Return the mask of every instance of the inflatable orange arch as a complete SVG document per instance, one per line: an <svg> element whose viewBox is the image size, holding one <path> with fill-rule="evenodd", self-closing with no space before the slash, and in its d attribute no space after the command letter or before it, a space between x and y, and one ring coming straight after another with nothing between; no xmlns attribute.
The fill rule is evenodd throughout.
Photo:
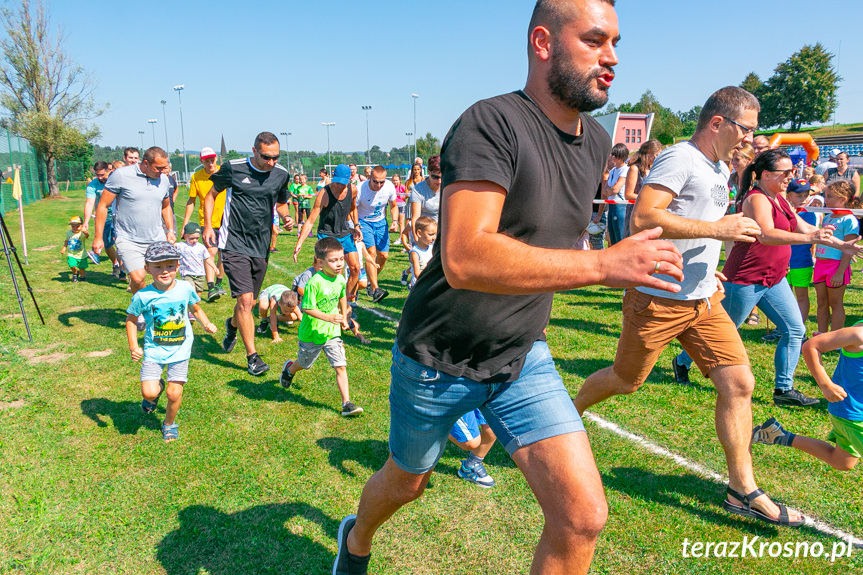
<svg viewBox="0 0 863 575"><path fill-rule="evenodd" d="M785 133L777 133L772 136L769 142L770 148L775 148L781 146L802 146L805 150L807 154L807 163L811 163L814 160L818 159L820 153L819 148L810 134L798 133L791 134Z"/></svg>

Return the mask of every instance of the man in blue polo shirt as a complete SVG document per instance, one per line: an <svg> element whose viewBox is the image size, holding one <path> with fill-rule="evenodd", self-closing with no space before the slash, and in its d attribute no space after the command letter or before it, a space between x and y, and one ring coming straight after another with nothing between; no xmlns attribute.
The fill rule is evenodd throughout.
<svg viewBox="0 0 863 575"><path fill-rule="evenodd" d="M148 246L156 241L176 241L173 212L169 200L169 184L167 174L170 169L167 152L155 146L146 150L140 163L122 167L112 172L106 182L96 209L95 238L92 245L93 252L100 253L104 246L103 236L110 206L114 204L114 216L115 244L118 256L130 278L130 287L133 294L145 287L146 273L144 267L144 254Z"/></svg>

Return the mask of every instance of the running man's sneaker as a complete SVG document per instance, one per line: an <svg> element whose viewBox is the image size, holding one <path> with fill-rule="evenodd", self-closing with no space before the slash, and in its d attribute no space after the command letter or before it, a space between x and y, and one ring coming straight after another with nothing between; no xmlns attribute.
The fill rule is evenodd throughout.
<svg viewBox="0 0 863 575"><path fill-rule="evenodd" d="M795 435L782 428L782 425L774 418L772 417L760 425L753 429L752 440L752 444L777 445L789 446Z"/></svg>
<svg viewBox="0 0 863 575"><path fill-rule="evenodd" d="M211 288L213 289L208 290L206 301L209 303L211 303L219 299L222 294L220 293L220 289L216 287Z"/></svg>
<svg viewBox="0 0 863 575"><path fill-rule="evenodd" d="M254 376L259 376L263 374L269 370L270 366L261 359L256 352L247 358L248 368L248 373Z"/></svg>
<svg viewBox="0 0 863 575"><path fill-rule="evenodd" d="M372 299L373 303L378 303L389 295L388 291L381 288L377 288L374 292Z"/></svg>
<svg viewBox="0 0 863 575"><path fill-rule="evenodd" d="M409 270L404 270L401 275L401 277L400 281L401 285L405 286L408 284L409 274Z"/></svg>
<svg viewBox="0 0 863 575"><path fill-rule="evenodd" d="M807 396L796 389L790 389L790 390L779 392L775 389L773 396L775 406L809 406L816 405L820 403L819 399Z"/></svg>
<svg viewBox="0 0 863 575"><path fill-rule="evenodd" d="M223 349L226 353L230 353L235 348L237 337L237 329L231 325L231 316L225 320L225 335L222 342Z"/></svg>
<svg viewBox="0 0 863 575"><path fill-rule="evenodd" d="M675 380L676 383L682 385L690 385L691 383L689 376L689 367L679 364L676 355L672 360L672 368Z"/></svg>
<svg viewBox="0 0 863 575"><path fill-rule="evenodd" d="M127 279L127 275L125 271L121 268L120 271L118 278L118 279L122 281L126 281Z"/></svg>
<svg viewBox="0 0 863 575"><path fill-rule="evenodd" d="M363 409L360 407L349 401L342 405L341 415L345 417L354 416L363 413Z"/></svg>
<svg viewBox="0 0 863 575"><path fill-rule="evenodd" d="M293 380L294 375L290 373L289 369L293 362L289 360L283 364L283 368L280 377L280 383L283 388L287 389L291 387Z"/></svg>
<svg viewBox="0 0 863 575"><path fill-rule="evenodd" d="M256 326L256 333L259 334L265 334L268 332L269 326L269 320L265 318L260 322L258 326Z"/></svg>
<svg viewBox="0 0 863 575"><path fill-rule="evenodd" d="M334 562L332 575L367 575L368 571L367 569L370 555L363 557L352 556L349 552L347 546L347 538L356 521L356 515L348 515L342 521L339 527L337 538L338 551Z"/></svg>
<svg viewBox="0 0 863 575"><path fill-rule="evenodd" d="M495 485L495 481L487 473L482 463L478 463L471 467L465 467L466 460L461 462L461 465L457 473L459 477L468 481L476 484L484 488L490 488Z"/></svg>
<svg viewBox="0 0 863 575"><path fill-rule="evenodd" d="M366 290L368 297L374 300L375 295L376 291L371 285L366 286Z"/></svg>
<svg viewBox="0 0 863 575"><path fill-rule="evenodd" d="M119 264L113 264L112 269L112 276L117 279L120 279L121 274L123 273L121 268Z"/></svg>

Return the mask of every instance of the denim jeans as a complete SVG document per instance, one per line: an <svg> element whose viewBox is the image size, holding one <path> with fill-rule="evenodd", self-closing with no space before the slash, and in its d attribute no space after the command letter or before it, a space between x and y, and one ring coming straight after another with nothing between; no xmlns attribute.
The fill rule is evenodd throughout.
<svg viewBox="0 0 863 575"><path fill-rule="evenodd" d="M786 391L793 388L794 375L799 358L803 339L805 335L805 329L795 297L785 277L779 283L769 288L761 285L745 285L723 282L726 296L722 304L731 319L739 329L753 308L757 306L777 327L781 335L778 341L774 359L775 369L775 388ZM684 350L676 359L679 364L689 367L693 361Z"/></svg>
<svg viewBox="0 0 863 575"><path fill-rule="evenodd" d="M609 214L608 220L609 240L610 245L614 245L626 237L625 218L627 205L623 204L610 204L606 207Z"/></svg>

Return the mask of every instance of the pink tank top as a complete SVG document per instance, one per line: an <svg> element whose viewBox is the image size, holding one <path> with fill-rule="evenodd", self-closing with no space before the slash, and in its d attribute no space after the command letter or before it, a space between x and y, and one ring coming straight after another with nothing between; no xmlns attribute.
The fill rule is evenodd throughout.
<svg viewBox="0 0 863 575"><path fill-rule="evenodd" d="M723 271L729 282L744 285L761 285L772 287L781 281L786 275L791 253L791 245L764 245L757 240L753 243L735 242L725 264ZM774 227L780 230L794 232L797 228L797 220L794 210L783 197L777 196L775 201L760 189L754 188L748 194L762 194L771 202Z"/></svg>

